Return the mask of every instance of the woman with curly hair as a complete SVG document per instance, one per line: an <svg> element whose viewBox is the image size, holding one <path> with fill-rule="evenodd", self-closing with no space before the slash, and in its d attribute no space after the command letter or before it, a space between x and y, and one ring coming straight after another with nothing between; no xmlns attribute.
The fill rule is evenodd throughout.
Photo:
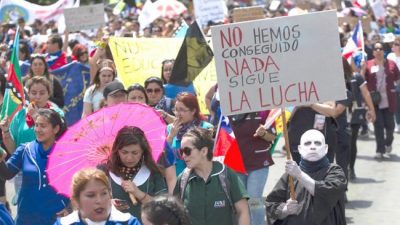
<svg viewBox="0 0 400 225"><path fill-rule="evenodd" d="M141 217L143 225L192 225L189 217L183 205L176 197L172 196L164 195L155 197L152 201L146 203L142 206L142 210Z"/></svg>

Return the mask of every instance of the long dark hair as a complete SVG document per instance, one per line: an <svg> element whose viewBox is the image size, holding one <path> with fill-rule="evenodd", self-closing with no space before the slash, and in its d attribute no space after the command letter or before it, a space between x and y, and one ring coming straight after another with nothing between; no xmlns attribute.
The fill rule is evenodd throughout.
<svg viewBox="0 0 400 225"><path fill-rule="evenodd" d="M152 156L152 151L150 146L144 133L140 128L133 126L125 126L119 130L116 137L112 147L111 155L107 162L107 166L108 170L112 172L118 176L121 176L120 168L125 166L122 163L118 153L119 150L126 146L134 144L135 145L140 145L141 149L143 150L143 154L144 164L149 168L152 173L161 173L160 168L156 164Z"/></svg>
<svg viewBox="0 0 400 225"><path fill-rule="evenodd" d="M210 130L203 128L197 127L193 127L188 130L183 136L183 138L186 137L192 138L192 142L193 146L200 150L204 147L207 147L207 158L210 162L211 161L213 157L213 144L214 146L213 134L212 130Z"/></svg>
<svg viewBox="0 0 400 225"><path fill-rule="evenodd" d="M31 66L29 68L29 75L28 73L29 78L33 77L34 76L32 68L33 61L36 59L37 59L41 60L44 64L45 68L44 73L43 75L48 79L50 80L49 68L44 55L31 55L31 61L30 59Z"/></svg>
<svg viewBox="0 0 400 225"><path fill-rule="evenodd" d="M129 93L135 90L137 90L143 93L145 97L145 101L147 105L148 103L148 98L145 88L141 85L137 83L134 84L128 87L127 92L129 96Z"/></svg>
<svg viewBox="0 0 400 225"><path fill-rule="evenodd" d="M164 195L156 196L153 200L142 205L142 213L144 213L149 221L154 225L161 225L165 224L172 225L192 225L189 217L183 205L176 197L172 196Z"/></svg>

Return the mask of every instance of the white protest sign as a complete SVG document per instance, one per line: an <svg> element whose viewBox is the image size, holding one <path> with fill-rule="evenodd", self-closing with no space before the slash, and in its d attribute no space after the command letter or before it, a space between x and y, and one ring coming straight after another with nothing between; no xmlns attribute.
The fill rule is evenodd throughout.
<svg viewBox="0 0 400 225"><path fill-rule="evenodd" d="M326 11L303 15L251 21L211 27L213 47L215 59L221 108L223 115L231 115L258 111L287 106L305 105L313 103L346 98L345 85L340 47L336 11Z"/></svg>
<svg viewBox="0 0 400 225"><path fill-rule="evenodd" d="M386 16L386 10L384 6L382 1L380 0L370 0L369 2L375 17L375 18L379 19L381 18L385 18Z"/></svg>
<svg viewBox="0 0 400 225"><path fill-rule="evenodd" d="M201 27L207 26L208 22L211 21L216 22L220 22L224 20L225 16L227 13L227 8L224 0L195 0L193 1L196 20L199 22Z"/></svg>
<svg viewBox="0 0 400 225"><path fill-rule="evenodd" d="M95 28L99 28L101 26L105 24L104 15L104 4L96 4L98 5L93 5L76 8L72 8L64 9L65 20L66 24L66 29L71 32Z"/></svg>

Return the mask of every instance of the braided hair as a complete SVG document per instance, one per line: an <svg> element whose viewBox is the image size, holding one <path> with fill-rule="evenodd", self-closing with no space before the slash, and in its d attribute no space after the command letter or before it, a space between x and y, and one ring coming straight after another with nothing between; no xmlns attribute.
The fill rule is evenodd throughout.
<svg viewBox="0 0 400 225"><path fill-rule="evenodd" d="M153 200L142 205L142 214L146 215L148 221L155 225L161 225L165 224L172 225L193 225L183 205L176 197L169 195L161 195L160 196L156 196Z"/></svg>

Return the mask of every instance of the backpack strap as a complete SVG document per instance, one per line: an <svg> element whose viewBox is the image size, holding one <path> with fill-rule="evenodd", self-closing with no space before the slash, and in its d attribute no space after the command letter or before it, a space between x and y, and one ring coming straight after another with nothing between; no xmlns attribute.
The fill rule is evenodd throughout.
<svg viewBox="0 0 400 225"><path fill-rule="evenodd" d="M233 212L236 213L236 210L233 203L230 193L230 182L228 178L228 171L225 165L224 166L223 170L218 176L218 177L224 192L232 209Z"/></svg>
<svg viewBox="0 0 400 225"><path fill-rule="evenodd" d="M188 182L189 176L191 172L191 169L187 168L186 167L182 173L180 184L180 198L183 202L184 197L184 193L186 186Z"/></svg>
<svg viewBox="0 0 400 225"><path fill-rule="evenodd" d="M228 178L228 171L225 164L222 172L218 174L218 178L225 194L231 207L233 212L236 213L236 210L233 203L230 193L230 182ZM184 192L188 182L190 173L191 173L191 169L187 168L186 167L182 173L182 174L180 182L180 197L183 202L184 196Z"/></svg>

